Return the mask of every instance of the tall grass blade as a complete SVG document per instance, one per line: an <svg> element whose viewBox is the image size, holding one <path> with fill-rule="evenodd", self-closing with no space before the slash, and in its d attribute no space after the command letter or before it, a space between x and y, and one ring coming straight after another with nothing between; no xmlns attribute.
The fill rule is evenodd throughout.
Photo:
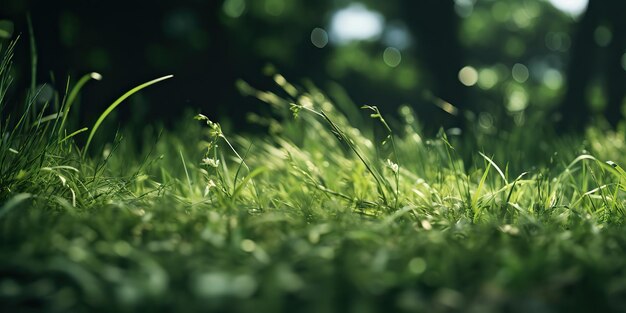
<svg viewBox="0 0 626 313"><path fill-rule="evenodd" d="M147 82L137 86L124 94L111 104L100 116L92 128L88 138L87 142L83 151L83 159L88 151L89 147L94 135L106 117L118 106L126 99L135 93L149 86L159 82L173 77L173 75L167 75Z"/></svg>
<svg viewBox="0 0 626 313"><path fill-rule="evenodd" d="M31 58L31 92L35 90L37 74L38 58L37 54L35 38L31 17L29 12L27 15L27 21L29 34L29 38Z"/></svg>
<svg viewBox="0 0 626 313"><path fill-rule="evenodd" d="M65 127L66 122L69 114L70 109L77 96L79 92L86 83L91 79L98 80L98 81L102 79L102 77L99 73L93 72L83 76L71 90L68 97L63 106L63 117L59 131L59 138L64 135Z"/></svg>
<svg viewBox="0 0 626 313"><path fill-rule="evenodd" d="M179 149L179 153L184 170L185 173L188 186L190 193L192 190L192 184L189 173L187 168L186 163L182 150Z"/></svg>
<svg viewBox="0 0 626 313"><path fill-rule="evenodd" d="M506 184L508 185L508 182L504 173L503 172L492 159L488 157L484 154L481 152L478 153L485 159L485 160L489 162L498 173L505 183Z"/></svg>
<svg viewBox="0 0 626 313"><path fill-rule="evenodd" d="M479 216L481 212L481 208L477 207L478 201L479 198L482 190L485 184L485 182L491 167L491 163L489 163L483 174L479 184L473 195L471 199L471 206L475 213L474 216L474 220L476 223L476 220Z"/></svg>

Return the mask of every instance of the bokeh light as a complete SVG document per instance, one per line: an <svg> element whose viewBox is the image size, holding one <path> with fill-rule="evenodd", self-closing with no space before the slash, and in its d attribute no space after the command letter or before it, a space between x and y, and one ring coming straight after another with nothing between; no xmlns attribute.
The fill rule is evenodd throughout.
<svg viewBox="0 0 626 313"><path fill-rule="evenodd" d="M7 39L12 37L14 30L14 26L12 22L7 20L0 20L0 39Z"/></svg>
<svg viewBox="0 0 626 313"><path fill-rule="evenodd" d="M594 38L597 45L601 47L605 47L609 45L612 39L612 33L610 29L608 27L604 26L600 26L595 29L594 34Z"/></svg>
<svg viewBox="0 0 626 313"><path fill-rule="evenodd" d="M478 80L478 73L474 67L469 66L465 66L459 71L458 78L461 83L466 86L472 86L476 84Z"/></svg>
<svg viewBox="0 0 626 313"><path fill-rule="evenodd" d="M454 0L454 9L457 15L463 18L469 17L472 14L476 0Z"/></svg>
<svg viewBox="0 0 626 313"><path fill-rule="evenodd" d="M563 83L563 79L562 75L559 70L553 69L547 69L544 73L542 79L543 83L549 88L553 90L557 90L561 88Z"/></svg>
<svg viewBox="0 0 626 313"><path fill-rule="evenodd" d="M532 24L532 20L533 16L531 11L524 9L518 8L514 10L512 15L512 19L514 23L518 28L522 29L530 27Z"/></svg>
<svg viewBox="0 0 626 313"><path fill-rule="evenodd" d="M265 3L265 11L269 14L273 16L279 16L284 12L285 8L285 0L266 0Z"/></svg>
<svg viewBox="0 0 626 313"><path fill-rule="evenodd" d="M545 37L545 43L547 48L552 51L559 51L563 52L568 51L571 45L571 41L570 37L567 33L561 32L548 32Z"/></svg>
<svg viewBox="0 0 626 313"><path fill-rule="evenodd" d="M226 15L232 18L237 18L241 16L244 12L246 8L246 4L244 0L226 0L223 4L223 10Z"/></svg>
<svg viewBox="0 0 626 313"><path fill-rule="evenodd" d="M485 69L481 69L478 73L478 85L480 88L485 90L493 88L498 82L499 78L497 72L494 70L490 68L483 68Z"/></svg>
<svg viewBox="0 0 626 313"><path fill-rule="evenodd" d="M586 9L588 5L588 0L549 0L550 3L556 8L572 16L576 17L581 15ZM615 1L613 0L607 0L610 1ZM618 0L616 1L622 1Z"/></svg>
<svg viewBox="0 0 626 313"><path fill-rule="evenodd" d="M328 43L329 37L328 39L328 34L324 29L320 28L314 28L312 32L311 33L311 41L314 46L318 48L324 48Z"/></svg>
<svg viewBox="0 0 626 313"><path fill-rule="evenodd" d="M383 57L385 64L391 67L396 67L400 64L401 60L401 55L400 51L396 48L392 47L389 47L384 50Z"/></svg>
<svg viewBox="0 0 626 313"><path fill-rule="evenodd" d="M359 40L366 40L378 37L382 32L384 23L384 19L382 15L376 11L368 10L363 4L355 3L347 7L336 12L331 19L330 32L332 41L341 44Z"/></svg>
<svg viewBox="0 0 626 313"><path fill-rule="evenodd" d="M527 108L528 104L528 94L524 89L520 88L514 88L510 93L508 99L507 105L507 109L512 112L516 112L521 111Z"/></svg>
<svg viewBox="0 0 626 313"><path fill-rule="evenodd" d="M511 73L514 80L520 83L523 83L527 81L529 77L529 72L528 68L524 65L520 63L516 63L512 68L512 69Z"/></svg>
<svg viewBox="0 0 626 313"><path fill-rule="evenodd" d="M511 12L509 4L507 2L499 1L493 4L491 8L491 13L494 19L497 21L502 23L508 21L511 15Z"/></svg>

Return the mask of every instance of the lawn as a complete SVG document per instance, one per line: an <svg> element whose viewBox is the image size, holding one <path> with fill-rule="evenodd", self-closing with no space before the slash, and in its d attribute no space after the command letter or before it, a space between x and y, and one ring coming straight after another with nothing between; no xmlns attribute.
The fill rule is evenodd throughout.
<svg viewBox="0 0 626 313"><path fill-rule="evenodd" d="M512 128L493 133L428 134L419 123L428 116L416 116L410 107L401 107L398 118L388 119L374 107L357 108L346 99L334 99L310 83L295 85L274 71L269 76L277 83L273 90L261 91L240 81L243 96L257 97L274 113L250 118L267 131L258 134L234 133L202 115L188 114L175 128L154 133L138 134L101 125L125 98L157 81L139 85L110 106L93 125L77 125L67 117L77 105L81 87L100 77L94 73L69 83L69 89L42 106L37 104L37 90L30 90L25 100L5 97L11 80L11 46L5 46L0 71L0 304L4 312L403 312L622 312L626 310L626 230L624 226L625 200L625 132L594 125L577 135L557 135L550 125ZM542 125L538 117L526 125Z"/></svg>

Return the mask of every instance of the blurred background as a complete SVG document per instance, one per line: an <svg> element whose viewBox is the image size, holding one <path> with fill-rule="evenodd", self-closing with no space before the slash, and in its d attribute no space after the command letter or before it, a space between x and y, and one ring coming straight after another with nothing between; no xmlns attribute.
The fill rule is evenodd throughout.
<svg viewBox="0 0 626 313"><path fill-rule="evenodd" d="M136 84L167 74L174 74L175 78L133 96L129 104L121 107L117 116L135 126L160 121L169 124L187 108L219 120L229 119L235 128L246 129L246 112L264 112L265 105L238 92L235 83L239 78L260 89L277 89L263 71L270 64L297 86L308 79L335 98L350 98L357 105L376 105L392 116L402 104L409 104L428 128L471 126L485 134L509 127L525 127L537 120L565 130L576 130L596 116L614 126L621 120L626 84L626 0L407 0L381 1L315 0L237 0L123 1L70 0L56 1L2 0L0 18L15 23L12 37L22 34L16 55L14 98L30 83L29 39L26 15L30 11L38 55L38 84L47 84L51 90L63 90L68 76L75 80L86 72L95 71L103 74L103 81L89 84L82 94L80 116L90 123L118 96Z"/></svg>

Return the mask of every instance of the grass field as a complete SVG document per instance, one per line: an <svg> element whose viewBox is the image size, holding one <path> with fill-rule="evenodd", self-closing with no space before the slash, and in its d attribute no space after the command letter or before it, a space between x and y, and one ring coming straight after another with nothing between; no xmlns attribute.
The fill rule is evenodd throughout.
<svg viewBox="0 0 626 313"><path fill-rule="evenodd" d="M19 112L8 112L5 95L10 81L10 46L0 66L0 302L3 312L182 312L186 311L245 312L620 312L626 311L626 230L624 226L626 172L618 165L626 163L626 133L592 127L579 136L557 136L537 120L529 120L525 127L461 136L425 136L415 114L407 107L401 108L398 121L386 121L375 106L359 109L348 101L332 98L311 85L295 87L278 74L272 75L277 84L275 92L258 91L241 82L242 93L262 99L274 112L273 117L254 116L253 120L268 127L267 134L237 136L201 115L180 120L179 127L156 135L118 134L107 144L101 138L113 138L114 129L100 126L108 111L93 125L75 126L68 117L82 86L99 75L87 75L44 107L36 106L37 91L32 89ZM123 102L111 104L109 112Z"/></svg>

